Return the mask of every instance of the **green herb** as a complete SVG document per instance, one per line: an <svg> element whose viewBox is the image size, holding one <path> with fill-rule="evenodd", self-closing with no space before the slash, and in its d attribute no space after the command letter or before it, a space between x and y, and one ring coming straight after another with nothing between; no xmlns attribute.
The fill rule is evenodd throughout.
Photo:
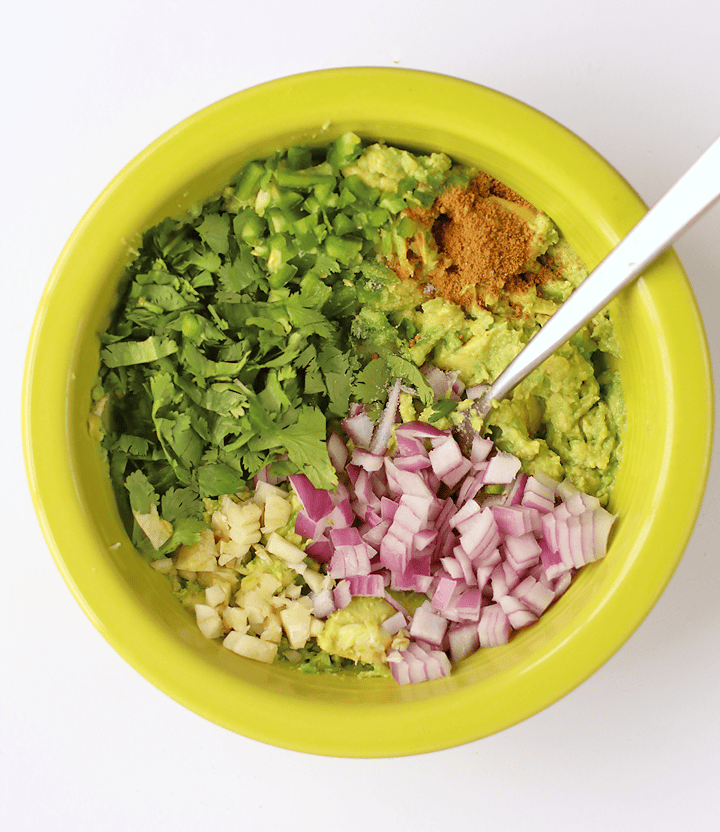
<svg viewBox="0 0 720 832"><path fill-rule="evenodd" d="M446 417L456 409L460 400L443 399L434 403L430 414L428 417L428 422L434 423Z"/></svg>
<svg viewBox="0 0 720 832"><path fill-rule="evenodd" d="M381 402L398 376L428 404L433 392L410 356L407 340L414 334L408 323L399 331L378 309L368 305L394 276L380 258L382 226L414 233L416 226L398 215L402 208L424 200L417 182L403 180L401 194L383 192L341 171L362 153L361 140L353 134L345 134L320 153L298 147L247 165L236 183L180 221L169 218L147 231L127 272L124 293L111 326L102 335L100 383L95 398L108 394L110 417L102 439L122 514L130 523L130 511L147 514L153 505L174 530L161 552L198 539L202 526L203 500L238 491L265 466L278 473L304 472L316 487L332 489L338 481L325 446L332 422L346 416L352 398L369 403ZM134 540L143 542L136 526Z"/></svg>

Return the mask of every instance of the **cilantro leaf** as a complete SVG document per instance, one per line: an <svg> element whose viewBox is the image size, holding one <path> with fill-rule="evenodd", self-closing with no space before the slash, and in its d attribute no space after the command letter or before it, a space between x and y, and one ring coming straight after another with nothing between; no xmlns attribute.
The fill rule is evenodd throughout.
<svg viewBox="0 0 720 832"><path fill-rule="evenodd" d="M101 359L109 367L116 367L148 363L173 354L179 349L177 343L171 339L153 335L142 341L119 342L106 346L101 352Z"/></svg>
<svg viewBox="0 0 720 832"><path fill-rule="evenodd" d="M327 453L326 438L326 419L318 408L304 408L295 424L284 428L282 433L283 443L287 449L289 459L297 468L299 472L305 473L316 488L333 489L337 484L337 475Z"/></svg>
<svg viewBox="0 0 720 832"><path fill-rule="evenodd" d="M150 513L152 505L158 505L158 496L145 474L141 470L136 470L126 478L125 483L129 496L132 511L142 514Z"/></svg>
<svg viewBox="0 0 720 832"><path fill-rule="evenodd" d="M422 372L413 362L398 355L390 354L370 361L358 374L352 390L359 401L368 404L385 400L388 388L394 383L397 378L401 378L408 386L412 387L425 405L431 404L435 398L431 387Z"/></svg>
<svg viewBox="0 0 720 832"><path fill-rule="evenodd" d="M227 254L229 250L230 217L226 214L218 214L216 213L207 215L197 229L200 236L213 252L217 254Z"/></svg>
<svg viewBox="0 0 720 832"><path fill-rule="evenodd" d="M459 404L459 400L443 399L435 402L432 406L432 411L428 418L429 423L434 423L447 416L455 410Z"/></svg>

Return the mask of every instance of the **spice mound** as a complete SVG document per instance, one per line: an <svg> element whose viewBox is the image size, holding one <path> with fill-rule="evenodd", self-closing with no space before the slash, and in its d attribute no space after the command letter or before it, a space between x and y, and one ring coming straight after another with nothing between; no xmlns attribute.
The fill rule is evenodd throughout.
<svg viewBox="0 0 720 832"><path fill-rule="evenodd" d="M550 219L509 188L486 174L480 173L465 187L456 186L440 194L429 209L409 212L409 216L429 231L439 256L434 269L429 273L424 273L419 260L411 255L408 259L414 266L411 273L400 274L404 277L412 277L425 285L427 294L439 295L466 308L496 300L504 289L522 290L523 286L532 286L542 280L542 270L536 260L558 239Z"/></svg>

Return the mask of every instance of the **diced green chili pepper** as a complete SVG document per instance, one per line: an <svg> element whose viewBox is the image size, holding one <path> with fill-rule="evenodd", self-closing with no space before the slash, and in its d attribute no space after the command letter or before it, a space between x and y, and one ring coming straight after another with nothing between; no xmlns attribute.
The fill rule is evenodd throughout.
<svg viewBox="0 0 720 832"><path fill-rule="evenodd" d="M360 252L362 245L362 241L346 237L342 238L333 235L326 237L325 244L325 248L328 255L335 259L343 265L347 266Z"/></svg>
<svg viewBox="0 0 720 832"><path fill-rule="evenodd" d="M380 197L380 191L365 184L359 176L353 174L344 179L345 186L349 190L360 200L368 206L374 205Z"/></svg>
<svg viewBox="0 0 720 832"><path fill-rule="evenodd" d="M297 268L295 265L288 263L282 263L275 271L270 273L268 277L268 281L271 287L275 289L285 286L297 273Z"/></svg>
<svg viewBox="0 0 720 832"><path fill-rule="evenodd" d="M500 484L487 484L483 487L486 494L499 494L503 493L504 486Z"/></svg>
<svg viewBox="0 0 720 832"><path fill-rule="evenodd" d="M312 165L312 156L310 151L308 148L300 147L291 147L287 152L287 159L288 167L292 170L297 170L309 167Z"/></svg>
<svg viewBox="0 0 720 832"><path fill-rule="evenodd" d="M245 168L235 189L235 197L240 200L249 200L256 192L265 171L265 167L260 161L252 161Z"/></svg>
<svg viewBox="0 0 720 832"><path fill-rule="evenodd" d="M319 206L326 207L334 207L337 203L337 195L335 192L335 183L334 180L332 182L328 181L316 184L313 188L313 194Z"/></svg>
<svg viewBox="0 0 720 832"><path fill-rule="evenodd" d="M350 217L342 213L338 213L333 220L333 231L339 236L355 232L357 229L356 225Z"/></svg>
<svg viewBox="0 0 720 832"><path fill-rule="evenodd" d="M405 209L407 206L406 200L401 195L389 192L387 192L382 194L378 202L379 206L386 209L392 214L396 214Z"/></svg>
<svg viewBox="0 0 720 832"><path fill-rule="evenodd" d="M397 232L400 236L405 238L413 236L419 229L418 224L413 220L407 217L402 217L397 227Z"/></svg>
<svg viewBox="0 0 720 832"><path fill-rule="evenodd" d="M327 161L335 167L340 168L347 166L359 156L362 149L362 141L356 134L349 132L339 137L329 144L327 155Z"/></svg>
<svg viewBox="0 0 720 832"><path fill-rule="evenodd" d="M335 177L325 173L320 173L313 169L309 169L294 171L282 168L279 168L275 173L277 182L280 187L290 188L309 189L316 185L323 184L333 187L335 183Z"/></svg>
<svg viewBox="0 0 720 832"><path fill-rule="evenodd" d="M236 215L233 221L233 229L236 236L248 243L253 243L263 236L266 228L266 222L251 208L246 208Z"/></svg>

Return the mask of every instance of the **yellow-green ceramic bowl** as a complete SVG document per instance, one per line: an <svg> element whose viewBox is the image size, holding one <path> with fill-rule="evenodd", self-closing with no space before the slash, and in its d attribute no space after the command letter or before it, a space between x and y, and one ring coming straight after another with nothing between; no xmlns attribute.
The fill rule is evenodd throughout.
<svg viewBox="0 0 720 832"><path fill-rule="evenodd" d="M349 128L368 138L425 150L440 150L495 175L549 214L589 266L594 266L641 217L646 207L619 174L575 135L534 109L489 89L452 78L419 72L383 68L330 70L281 79L234 95L199 112L168 132L132 161L95 201L63 250L40 304L27 359L23 423L28 475L40 522L59 569L87 615L118 652L153 684L193 711L240 734L277 746L326 755L370 757L404 755L451 747L489 735L531 716L573 689L617 651L650 611L680 560L699 510L710 460L713 397L710 365L702 324L687 278L673 252L663 256L611 306L623 353L622 370L628 417L625 452L611 507L620 515L607 558L585 569L562 599L536 624L519 633L507 646L482 651L461 663L450 678L400 688L390 680L309 676L240 658L201 635L190 615L172 598L166 579L149 568L132 547L120 522L105 469L85 424L98 365L98 332L106 326L129 250L140 232L170 214L178 217L193 203L216 193L250 160L294 143L322 144ZM614 703L593 718L611 720Z"/></svg>

